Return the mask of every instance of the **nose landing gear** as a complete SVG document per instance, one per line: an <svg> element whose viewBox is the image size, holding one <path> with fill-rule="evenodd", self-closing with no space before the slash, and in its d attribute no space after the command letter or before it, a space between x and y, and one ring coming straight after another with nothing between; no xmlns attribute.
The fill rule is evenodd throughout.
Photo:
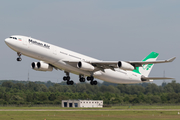
<svg viewBox="0 0 180 120"><path fill-rule="evenodd" d="M18 52L17 54L19 57L18 56L17 61L22 61L21 55L22 54Z"/></svg>

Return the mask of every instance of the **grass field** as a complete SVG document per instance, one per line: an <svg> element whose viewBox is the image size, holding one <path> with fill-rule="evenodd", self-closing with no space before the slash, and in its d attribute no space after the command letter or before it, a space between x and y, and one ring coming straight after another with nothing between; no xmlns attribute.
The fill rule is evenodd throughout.
<svg viewBox="0 0 180 120"><path fill-rule="evenodd" d="M50 120L110 120L108 119L115 120L125 119L130 120L130 119L137 120L141 120L145 119L148 120L155 119L162 120L160 119L178 120L180 119L180 115L176 114L179 112L173 111L162 111L164 112L156 111L1 111L0 114L0 120L45 120L43 119Z"/></svg>
<svg viewBox="0 0 180 120"><path fill-rule="evenodd" d="M108 108L96 109L87 108L81 109L83 108L78 109L54 107L0 107L0 120L110 120L119 120L123 119L132 120L145 120L143 119L149 120L153 119L162 120L179 120L180 118L180 114L178 114L179 110L180 110L180 106L130 106L132 107L126 106L119 106L117 107ZM32 111L27 111L27 110L31 110ZM60 111L55 111L58 110ZM67 111L62 111L65 110Z"/></svg>
<svg viewBox="0 0 180 120"><path fill-rule="evenodd" d="M55 107L50 107L52 106L48 107L13 107L9 106L5 107L0 107L0 111L2 109L66 109L64 110L69 109L104 109L102 110L107 109L180 109L180 105L175 105L171 106L173 105L165 106L150 105L146 106L148 105L144 106L139 105L137 106L114 106L110 107L98 108L67 108L57 107L59 106Z"/></svg>

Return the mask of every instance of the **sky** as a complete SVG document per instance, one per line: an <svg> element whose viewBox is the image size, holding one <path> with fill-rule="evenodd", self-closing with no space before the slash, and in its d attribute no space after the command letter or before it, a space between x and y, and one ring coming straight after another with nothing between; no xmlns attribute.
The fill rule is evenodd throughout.
<svg viewBox="0 0 180 120"><path fill-rule="evenodd" d="M105 61L137 61L141 60L153 51L160 53L158 60L168 59L175 56L177 57L175 61L171 63L160 64L156 64L153 68L150 74L151 77L161 77L165 75L167 77L175 77L176 82L180 83L179 64L179 60L180 56L179 52L180 48L180 0L152 0L148 1L142 0L66 0L30 0L32 1L18 0L14 1L8 0L1 0L0 9L0 41L1 39L0 48L0 80L28 80L28 72L30 81L42 81L61 82L64 75L65 75L63 71L43 72L37 71L31 69L31 63L39 60L36 60L22 55L22 62L16 62L17 54L5 44L4 39L12 35L20 35L29 36L67 49ZM71 74L71 79L78 83L78 75ZM162 80L152 82L160 85L164 81ZM171 80L166 80L166 82L171 82Z"/></svg>

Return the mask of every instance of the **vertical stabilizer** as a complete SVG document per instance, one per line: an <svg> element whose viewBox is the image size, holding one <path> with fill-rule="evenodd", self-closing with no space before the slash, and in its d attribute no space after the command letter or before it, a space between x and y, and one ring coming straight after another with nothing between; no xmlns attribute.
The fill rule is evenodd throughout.
<svg viewBox="0 0 180 120"><path fill-rule="evenodd" d="M148 77L149 74L154 64L146 64L141 67L136 67L135 71L134 69L133 72L135 72L141 74L146 77ZM157 57L158 57L159 53L153 52L151 52L147 57L142 60L143 61L156 61Z"/></svg>

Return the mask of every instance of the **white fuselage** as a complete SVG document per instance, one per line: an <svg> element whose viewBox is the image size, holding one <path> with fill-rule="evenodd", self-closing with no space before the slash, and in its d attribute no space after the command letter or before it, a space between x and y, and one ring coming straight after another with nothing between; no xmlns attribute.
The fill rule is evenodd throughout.
<svg viewBox="0 0 180 120"><path fill-rule="evenodd" d="M33 38L24 36L16 36L18 35L14 36L17 39L9 38L5 39L6 44L12 49L17 52L29 57L43 61L52 65L59 69L72 73L79 75L83 75L88 76L93 75L94 77L107 82L123 84L139 83L143 82L141 80L141 75L137 73L130 71L126 71L119 68L114 69L116 70L106 69L103 71L100 70L93 73L91 72L82 70L77 67L77 65L72 65L68 64L65 62L63 61L82 61L86 62L95 61L101 61L78 53L59 47Z"/></svg>

